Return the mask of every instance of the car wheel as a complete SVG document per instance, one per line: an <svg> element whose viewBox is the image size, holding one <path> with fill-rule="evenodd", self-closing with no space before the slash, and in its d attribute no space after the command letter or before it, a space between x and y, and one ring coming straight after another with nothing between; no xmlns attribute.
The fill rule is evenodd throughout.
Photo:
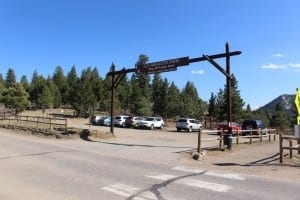
<svg viewBox="0 0 300 200"><path fill-rule="evenodd" d="M165 128L164 127L163 123L160 128L161 129Z"/></svg>
<svg viewBox="0 0 300 200"><path fill-rule="evenodd" d="M153 124L150 126L150 130L154 130L154 126Z"/></svg>
<svg viewBox="0 0 300 200"><path fill-rule="evenodd" d="M182 130L179 128L177 128L177 132L180 132Z"/></svg>
<svg viewBox="0 0 300 200"><path fill-rule="evenodd" d="M190 132L192 132L192 127L189 127L188 132L192 133Z"/></svg>

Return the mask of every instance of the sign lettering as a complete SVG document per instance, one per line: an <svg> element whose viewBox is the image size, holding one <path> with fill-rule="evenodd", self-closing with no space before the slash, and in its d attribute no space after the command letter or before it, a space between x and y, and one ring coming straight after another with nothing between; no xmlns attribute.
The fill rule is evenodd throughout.
<svg viewBox="0 0 300 200"><path fill-rule="evenodd" d="M189 57L181 57L183 58L178 58L167 60L155 62L150 63L142 65L137 66L137 72L140 73L147 73L147 74L163 72L174 71L176 71L178 66L182 66L189 65Z"/></svg>

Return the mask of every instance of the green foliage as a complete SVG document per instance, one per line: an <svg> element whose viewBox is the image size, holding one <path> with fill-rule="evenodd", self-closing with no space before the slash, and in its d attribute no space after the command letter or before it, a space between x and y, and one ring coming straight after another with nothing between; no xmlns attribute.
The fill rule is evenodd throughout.
<svg viewBox="0 0 300 200"><path fill-rule="evenodd" d="M25 90L21 83L15 83L6 88L2 88L0 96L0 102L4 103L4 104L7 108L16 109L17 112L21 111L25 109L30 105L30 101L28 100L29 96L29 95Z"/></svg>
<svg viewBox="0 0 300 200"><path fill-rule="evenodd" d="M180 112L181 108L181 102L180 91L173 82L172 82L168 90L167 99L167 114L165 114L169 117L174 118L178 116Z"/></svg>
<svg viewBox="0 0 300 200"><path fill-rule="evenodd" d="M159 115L163 117L166 117L167 115L167 107L168 101L167 103L168 85L169 85L167 80L166 79L163 81L160 75L161 74L155 74L154 77L152 85L152 94L153 108L152 106L153 114L155 115Z"/></svg>
<svg viewBox="0 0 300 200"><path fill-rule="evenodd" d="M281 103L278 103L276 107L276 111L275 112L272 116L270 120L270 125L271 127L275 127L281 130L283 130L289 127L290 125L289 121L283 110Z"/></svg>
<svg viewBox="0 0 300 200"><path fill-rule="evenodd" d="M5 83L6 87L12 87L16 82L16 78L15 73L13 69L9 68L7 73Z"/></svg>
<svg viewBox="0 0 300 200"><path fill-rule="evenodd" d="M245 103L244 102L240 95L240 93L238 89L238 83L233 74L233 79L231 82L231 107L232 121L241 122L243 119L244 110L243 108ZM217 96L217 101L216 105L217 109L216 109L218 114L217 118L220 122L221 121L227 120L228 116L227 115L227 110L228 106L227 99L227 85L225 85L224 90L220 90Z"/></svg>
<svg viewBox="0 0 300 200"><path fill-rule="evenodd" d="M212 93L211 92L211 96L209 100L208 111L209 116L213 119L217 117L217 113L216 102L217 97Z"/></svg>
<svg viewBox="0 0 300 200"><path fill-rule="evenodd" d="M188 81L185 87L181 93L181 111L180 116L190 117L199 118L204 115L204 103L199 99L198 94L196 88L192 82Z"/></svg>
<svg viewBox="0 0 300 200"><path fill-rule="evenodd" d="M61 66L57 66L54 73L52 78L54 83L56 84L60 92L62 100L62 104L67 104L67 89L66 78L65 78L63 70Z"/></svg>

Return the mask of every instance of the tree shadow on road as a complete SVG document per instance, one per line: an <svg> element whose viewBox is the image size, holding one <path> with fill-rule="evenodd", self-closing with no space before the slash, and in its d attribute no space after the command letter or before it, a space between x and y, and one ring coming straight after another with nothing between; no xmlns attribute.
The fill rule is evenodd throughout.
<svg viewBox="0 0 300 200"><path fill-rule="evenodd" d="M278 153L275 154L271 156L267 157L251 162L243 164L237 163L225 163L227 162L221 163L213 163L214 165L221 166L240 166L245 167L258 166L286 166L291 167L300 168L300 164L298 163L292 162L290 161L286 163L279 163L279 158L280 154ZM287 157L288 157L288 154L285 154L282 156Z"/></svg>

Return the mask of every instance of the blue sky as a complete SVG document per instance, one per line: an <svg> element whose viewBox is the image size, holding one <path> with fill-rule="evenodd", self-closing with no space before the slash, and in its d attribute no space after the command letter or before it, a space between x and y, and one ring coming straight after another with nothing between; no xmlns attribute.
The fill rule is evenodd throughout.
<svg viewBox="0 0 300 200"><path fill-rule="evenodd" d="M18 80L25 74L30 81L34 70L46 77L52 75L57 66L62 66L66 75L75 64L78 75L89 66L98 67L101 77L105 77L113 61L118 69L133 67L140 54L146 54L152 62L186 56L191 58L200 57L204 54L210 55L225 52L225 42L229 43L231 51L242 51L242 55L231 57L231 72L237 77L239 90L244 101L254 109L267 103L282 94L295 94L296 88L300 86L300 28L299 24L300 16L300 0L294 0L190 0L41 0L0 0L0 72L5 78L8 68L14 68ZM185 67L179 67L177 71L173 72L162 73L161 75L177 85L181 90L185 85L187 81L192 81L197 88L199 97L205 101L209 100L211 93L217 94L219 89L223 89L226 81L225 77L208 62L198 62ZM217 59L218 63L225 68L225 59Z"/></svg>

